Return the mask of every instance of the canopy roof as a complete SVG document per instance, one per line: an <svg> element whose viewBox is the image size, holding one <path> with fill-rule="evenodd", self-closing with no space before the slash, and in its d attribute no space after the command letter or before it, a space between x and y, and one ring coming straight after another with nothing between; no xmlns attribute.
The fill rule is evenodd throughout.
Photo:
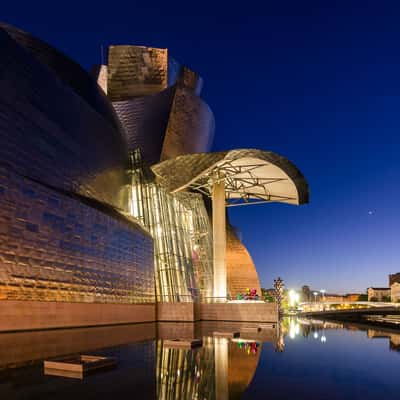
<svg viewBox="0 0 400 400"><path fill-rule="evenodd" d="M294 164L276 153L254 149L240 149L228 151L209 153L188 154L164 161L153 166L152 169L160 183L170 191L175 192L191 189L210 196L213 181L221 179L225 180L226 197L228 206L266 202L280 202L298 205L308 203L309 197L308 185L304 177Z"/></svg>

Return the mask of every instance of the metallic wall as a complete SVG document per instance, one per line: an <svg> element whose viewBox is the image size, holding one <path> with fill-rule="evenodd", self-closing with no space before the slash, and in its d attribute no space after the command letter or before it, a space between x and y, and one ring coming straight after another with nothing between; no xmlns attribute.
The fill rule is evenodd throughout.
<svg viewBox="0 0 400 400"><path fill-rule="evenodd" d="M74 63L47 45L18 30L6 27L7 32L0 28L0 127L0 299L83 302L131 303L154 302L153 238L134 222L128 220L115 210L128 210L128 178L129 156L121 126L110 103L94 80Z"/></svg>
<svg viewBox="0 0 400 400"><path fill-rule="evenodd" d="M185 67L180 65L173 59L169 57L167 49L159 49L136 46L110 46L108 52L108 65L95 68L97 79L112 102L126 132L129 150L140 149L144 160L150 165L165 159L188 153L209 151L213 140L215 124L213 115L209 107L200 97L203 82L201 77L196 73ZM107 68L107 79L100 73Z"/></svg>
<svg viewBox="0 0 400 400"><path fill-rule="evenodd" d="M70 196L66 196L1 167L0 172L0 300L21 300L118 303L142 303L155 302L153 258L153 242L151 237L137 224L117 215L108 215Z"/></svg>
<svg viewBox="0 0 400 400"><path fill-rule="evenodd" d="M86 100L64 83L54 71L39 61L37 57L22 47L0 28L0 44L2 51L0 61L0 159L3 164L7 164L13 171L59 189L80 194L119 208L128 207L125 196L127 179L126 171L129 161L127 148L121 131L111 124L108 119L94 109ZM98 93L102 90L96 85L92 88Z"/></svg>
<svg viewBox="0 0 400 400"><path fill-rule="evenodd" d="M228 292L230 296L235 298L238 293L245 293L247 288L251 289L255 288L261 297L261 290L258 275L253 261L247 249L238 237L233 227L229 224L227 224L227 250L226 254L227 274L227 280Z"/></svg>
<svg viewBox="0 0 400 400"><path fill-rule="evenodd" d="M164 133L167 129L170 112L174 97L175 89L171 87L157 94L143 97L138 97L120 101L113 102L113 105L125 130L129 149L141 149L142 158L150 164L156 164L159 160L163 145Z"/></svg>
<svg viewBox="0 0 400 400"><path fill-rule="evenodd" d="M174 158L180 155L191 153L200 153L209 151L211 147L213 139L215 127L214 117L212 112L206 103L192 91L186 87L178 85L176 89L167 129L165 135L162 151L160 159L162 160Z"/></svg>
<svg viewBox="0 0 400 400"><path fill-rule="evenodd" d="M62 83L69 87L108 122L115 128L119 129L119 122L111 104L103 92L98 90L98 86L95 79L85 70L78 64L53 47L28 33L23 31L8 24L0 23L0 28L7 32L17 43L31 54L35 59L48 68L60 79Z"/></svg>

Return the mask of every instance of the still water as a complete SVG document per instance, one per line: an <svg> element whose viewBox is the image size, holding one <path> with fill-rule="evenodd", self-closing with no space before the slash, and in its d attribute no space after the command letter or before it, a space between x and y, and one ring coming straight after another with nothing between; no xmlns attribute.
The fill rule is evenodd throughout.
<svg viewBox="0 0 400 400"><path fill-rule="evenodd" d="M309 400L358 399L400 399L400 332L317 321L291 319L285 321L278 327L265 327L260 331L249 329L249 325L177 324L147 324L132 326L5 334L0 334L0 399L150 399L218 400L237 399L305 399ZM73 353L115 357L117 364L116 368L90 375L81 380L44 374L42 360ZM202 336L204 346L193 350L172 348L165 345L163 339L174 337L189 337ZM215 338L212 333L217 330L242 330L241 339Z"/></svg>

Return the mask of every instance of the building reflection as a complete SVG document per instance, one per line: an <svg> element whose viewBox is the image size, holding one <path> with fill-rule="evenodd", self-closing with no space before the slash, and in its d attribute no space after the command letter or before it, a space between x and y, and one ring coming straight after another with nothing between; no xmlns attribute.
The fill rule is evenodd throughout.
<svg viewBox="0 0 400 400"><path fill-rule="evenodd" d="M165 346L163 340L158 340L157 347L157 400L195 399L204 400L208 399L223 400L240 399L247 387L251 382L257 367L261 350L261 342L250 339L236 339L216 338L209 336L203 338L203 346L196 349L185 349L173 348Z"/></svg>
<svg viewBox="0 0 400 400"><path fill-rule="evenodd" d="M99 399L107 398L111 384L115 398L128 398L133 392L141 399L174 400L239 400L252 381L258 365L263 343L268 342L278 347L280 340L277 327L264 327L260 330L257 324L199 322L178 324L170 323L123 325L119 326L8 333L0 334L0 385L11 393L18 389L25 398L31 398L39 384L45 393L52 393L52 387L62 387L58 400L70 398L85 393L105 393ZM43 373L42 361L72 354L82 354L112 357L117 360L117 368L106 372L99 372L84 378L79 384L73 379L49 377ZM203 343L202 347L191 349L167 347L164 340L174 338L202 338ZM233 339L212 337L215 331L230 332L241 331L241 337ZM26 383L21 388L21 381Z"/></svg>
<svg viewBox="0 0 400 400"><path fill-rule="evenodd" d="M389 348L390 350L400 352L400 333L395 333L391 331L386 331L375 329L369 329L368 328L367 333L368 338L372 339L376 339L381 338L386 339L386 337L389 341Z"/></svg>

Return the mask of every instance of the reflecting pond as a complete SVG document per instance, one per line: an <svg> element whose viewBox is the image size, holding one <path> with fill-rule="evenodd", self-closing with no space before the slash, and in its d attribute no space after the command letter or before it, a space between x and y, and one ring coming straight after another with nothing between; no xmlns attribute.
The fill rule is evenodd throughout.
<svg viewBox="0 0 400 400"><path fill-rule="evenodd" d="M144 324L109 327L0 334L0 399L107 399L111 398L208 400L245 399L376 399L379 395L386 399L400 399L400 332L384 331L371 327L309 320L287 319L276 327L264 326L259 330L257 324L212 323L182 324ZM112 357L117 360L117 368L88 375L82 380L44 374L42 360L76 353ZM193 349L169 347L163 339L202 337L203 347ZM234 339L213 336L214 331L234 332L241 331L241 337Z"/></svg>

